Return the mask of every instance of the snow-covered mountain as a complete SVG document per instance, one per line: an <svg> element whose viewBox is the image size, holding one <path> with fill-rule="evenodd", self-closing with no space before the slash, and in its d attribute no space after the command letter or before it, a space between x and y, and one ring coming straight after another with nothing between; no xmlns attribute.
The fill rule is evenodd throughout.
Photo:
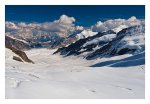
<svg viewBox="0 0 150 104"><path fill-rule="evenodd" d="M140 26L129 27L129 28L124 29L118 33L117 34L116 38L113 40L109 42L105 45L92 53L85 58L89 59L92 59L98 57L110 56L115 55L120 55L129 53L134 54L139 53L145 50L145 27L144 25L140 25Z"/></svg>
<svg viewBox="0 0 150 104"><path fill-rule="evenodd" d="M66 56L76 54L77 55L87 51L91 51L93 47L94 48L99 44L92 45L94 44L92 44L88 46L84 47L85 43L86 43L96 38L98 38L107 34L115 34L115 32L111 31L106 31L108 32L99 33L93 36L90 36L86 38L80 39L76 41L73 43L72 43L69 45L65 47L60 48L53 54L60 52L61 55L68 55ZM105 42L100 43L103 44L105 44Z"/></svg>
<svg viewBox="0 0 150 104"><path fill-rule="evenodd" d="M75 20L75 18L74 17L70 17L66 15L61 15L60 18L51 22L37 23L14 22L8 21L5 22L6 33L5 34L10 37L15 37L16 39L23 40L29 43L30 43L31 48L45 48L43 47L54 48L63 47L68 45L80 39L82 39L90 37L95 35L99 32L103 33L104 32L111 30L117 33L123 29L126 28L139 25L145 24L144 21L145 20L140 20L135 17L134 16L126 20L127 19L111 19L103 22L99 21L96 24L89 27L77 26L74 24Z"/></svg>
<svg viewBox="0 0 150 104"><path fill-rule="evenodd" d="M84 30L79 30L75 31L66 38L63 40L64 41L60 43L62 44L58 45L58 48L63 47L65 47L71 44L72 43L76 42L77 40L84 39L95 35L99 32L92 32L91 29L82 29Z"/></svg>
<svg viewBox="0 0 150 104"><path fill-rule="evenodd" d="M24 40L28 42L33 46L31 47L37 47L35 48L44 47L54 48L59 45L60 45L61 42L70 35L74 33L76 31L82 31L84 28L81 26L75 26L74 21L75 23L75 19L66 15L62 15L58 20L55 20L51 22L38 23L34 23L16 22L6 21L5 24L5 30L6 30L5 34L8 36L12 36L16 38Z"/></svg>
<svg viewBox="0 0 150 104"><path fill-rule="evenodd" d="M143 25L137 25L139 26L135 26L127 28L126 28L122 30L116 34L115 32L111 30L106 32L99 33L93 36L87 38L81 39L73 43L68 46L61 48L60 48L53 54L60 52L60 54L65 56L72 55L82 55L88 59L92 59L98 57L102 57L116 55L120 55L128 53L135 54L141 52L145 50L145 26Z"/></svg>
<svg viewBox="0 0 150 104"><path fill-rule="evenodd" d="M94 25L93 26L84 28L83 26L75 26L74 21L75 23L75 19L73 17L69 17L65 15L62 15L59 19L52 22L38 23L26 23L22 22L20 23L6 22L6 43L15 47L22 50L26 49L39 48L58 48L58 50L53 54L59 53L64 56L75 55L81 56L87 59L94 59L98 57L104 57L118 55L127 54L125 53L135 54L141 52L145 50L145 35L144 37L145 31L145 24L144 20L140 20L133 16L130 18L126 20L127 19L111 19L103 22L99 21Z"/></svg>

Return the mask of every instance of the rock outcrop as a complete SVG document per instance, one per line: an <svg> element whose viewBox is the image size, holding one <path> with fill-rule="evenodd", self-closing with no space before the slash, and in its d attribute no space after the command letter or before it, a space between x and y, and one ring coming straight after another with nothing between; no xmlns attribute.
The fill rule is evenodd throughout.
<svg viewBox="0 0 150 104"><path fill-rule="evenodd" d="M6 46L12 46L16 48L16 49L23 50L27 50L31 48L29 43L25 41L20 39L20 40L9 36L5 35L5 42Z"/></svg>
<svg viewBox="0 0 150 104"><path fill-rule="evenodd" d="M13 60L20 61L18 62L23 62L21 58L16 56L13 56Z"/></svg>
<svg viewBox="0 0 150 104"><path fill-rule="evenodd" d="M15 56L15 57L13 57L13 59L18 61L22 61L22 60L29 63L33 63L34 64L34 62L32 60L28 58L28 56L26 55L26 53L18 49L16 49L16 48L10 45L7 45L6 43L5 47L13 51L12 52L14 52L16 55L18 55L19 57L17 57ZM20 60L19 57L21 58ZM21 60L21 59L23 59Z"/></svg>

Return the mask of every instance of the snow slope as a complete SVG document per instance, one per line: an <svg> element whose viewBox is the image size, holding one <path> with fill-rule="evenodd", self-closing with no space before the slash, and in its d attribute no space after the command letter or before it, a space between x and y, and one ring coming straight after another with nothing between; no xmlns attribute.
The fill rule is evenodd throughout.
<svg viewBox="0 0 150 104"><path fill-rule="evenodd" d="M8 49L6 49L6 98L63 98L106 98L110 99L119 98L129 99L133 98L138 99L138 98L143 99L145 94L144 90L145 86L144 80L144 65L135 66L129 67L118 67L116 68L108 66L100 67L88 67L101 61L102 62L108 60L120 60L128 57L132 55L127 55L117 56L110 58L106 58L95 60L89 61L78 58L71 56L63 58L62 56L58 55L51 55L56 50L39 49L35 49L25 52L36 64L23 63L12 60L11 56L13 53Z"/></svg>
<svg viewBox="0 0 150 104"><path fill-rule="evenodd" d="M106 60L104 61L103 59L103 62L98 63L94 65L91 66L94 67L100 67L104 66L119 67L128 67L135 66L144 65L145 63L145 52L140 52L142 53L139 53L135 55L128 56L127 58L119 59L112 60L112 58L108 59L110 60ZM117 57L119 57L118 55Z"/></svg>

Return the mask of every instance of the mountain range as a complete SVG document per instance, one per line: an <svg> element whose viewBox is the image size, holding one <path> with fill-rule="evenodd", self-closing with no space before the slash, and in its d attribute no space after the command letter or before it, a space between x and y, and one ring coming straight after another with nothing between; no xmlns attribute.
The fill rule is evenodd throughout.
<svg viewBox="0 0 150 104"><path fill-rule="evenodd" d="M103 22L99 21L94 25L90 27L86 28L82 26L76 26L72 23L75 21L72 17L65 16L67 15L62 15L59 20L56 20L52 22L48 23L20 23L6 22L6 27L5 44L11 46L15 47L15 48L23 51L25 50L29 50L35 48L42 48L57 49L54 53L54 54L59 53L59 54L64 56L65 57L72 55L82 57L88 60L94 59L100 57L109 57L118 55L129 54L136 54L145 51L145 25L144 20L140 20L135 17L134 16L126 20L124 19L120 19L108 20ZM66 22L66 19L70 21L71 22ZM65 31L61 29L65 29L66 27L66 31ZM64 20L61 18L67 18Z"/></svg>

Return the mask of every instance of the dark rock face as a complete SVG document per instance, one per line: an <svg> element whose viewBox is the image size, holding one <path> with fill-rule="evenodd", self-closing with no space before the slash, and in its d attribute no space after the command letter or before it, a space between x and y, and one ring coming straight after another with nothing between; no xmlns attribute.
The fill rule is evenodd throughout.
<svg viewBox="0 0 150 104"><path fill-rule="evenodd" d="M102 47L89 55L89 56L86 57L86 59L91 60L89 59L93 59L97 57L113 56L114 55L122 55L128 53L132 53L136 51L136 49L123 48L119 51L116 50L119 48L119 44L122 39L127 36L132 36L133 34L137 35L135 34L145 33L145 26L133 26L135 27L131 27L124 29L118 33L117 32L117 37L113 40Z"/></svg>
<svg viewBox="0 0 150 104"><path fill-rule="evenodd" d="M24 62L33 63L34 65L34 62L27 57L26 53L22 51L17 49L14 47L10 45L5 45L5 47L11 50L13 51L11 52L13 52L22 58L22 60L26 61ZM15 59L19 60L19 59L15 57Z"/></svg>
<svg viewBox="0 0 150 104"><path fill-rule="evenodd" d="M12 37L5 36L5 42L6 46L12 46L16 48L17 49L22 50L26 50L30 49L30 45L16 39L10 38Z"/></svg>
<svg viewBox="0 0 150 104"><path fill-rule="evenodd" d="M132 50L127 48L123 48L125 49L121 49L118 53L120 55L126 54L127 53L131 51L133 52L137 50L133 49Z"/></svg>
<svg viewBox="0 0 150 104"><path fill-rule="evenodd" d="M97 57L97 55L105 54L112 46L111 44L107 44L105 45L99 49L92 53L86 57L87 60L92 59Z"/></svg>
<svg viewBox="0 0 150 104"><path fill-rule="evenodd" d="M85 52L89 52L84 57L88 60L94 59L98 57L110 57L116 55L122 55L128 53L134 54L133 53L139 48L134 47L130 48L130 46L126 46L127 43L124 43L123 39L127 38L131 38L131 41L132 41L136 44L136 43L135 39L134 42L132 39L139 37L137 36L141 36L143 37L145 33L145 26L143 25L139 25L141 26L135 26L127 28L124 29L117 33L117 34L111 30L106 32L96 34L96 35L83 39L78 40L74 43L72 43L68 46L60 48L55 52L54 53L54 54L59 53L62 55L66 56L73 55L78 55ZM112 39L112 41L106 42L100 41L99 43L95 44L95 43L84 45L86 43L91 40L96 39L102 36L106 35L109 34L116 34L116 37L117 38ZM141 51L145 49L145 47L143 45L139 47L142 48ZM139 42L140 40L137 40L137 44ZM97 46L98 46L100 47L97 48ZM144 41L143 39L142 41ZM96 48L96 51L95 49Z"/></svg>
<svg viewBox="0 0 150 104"><path fill-rule="evenodd" d="M23 62L21 58L16 56L13 56L13 60L20 61L18 62Z"/></svg>

